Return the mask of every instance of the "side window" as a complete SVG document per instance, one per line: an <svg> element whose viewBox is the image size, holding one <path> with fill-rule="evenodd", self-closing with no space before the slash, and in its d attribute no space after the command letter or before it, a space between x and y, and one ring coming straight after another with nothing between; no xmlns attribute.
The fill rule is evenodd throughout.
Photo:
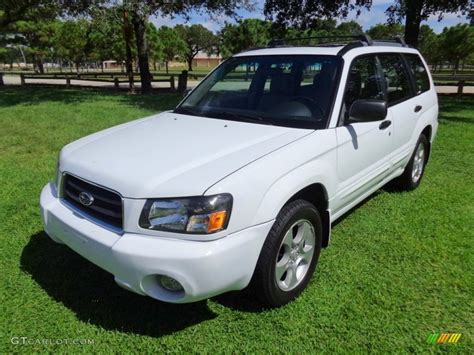
<svg viewBox="0 0 474 355"><path fill-rule="evenodd" d="M379 57L386 83L388 104L393 105L409 98L413 96L410 80L401 56L398 54L380 54Z"/></svg>
<svg viewBox="0 0 474 355"><path fill-rule="evenodd" d="M410 69L411 70L416 83L417 94L419 94L429 90L430 88L430 83L427 70L419 56L415 54L408 54L403 56L405 56L408 62Z"/></svg>
<svg viewBox="0 0 474 355"><path fill-rule="evenodd" d="M375 99L384 100L384 92L381 78L377 69L376 60L375 55L369 55L360 57L354 59L351 65L345 89L342 113L344 119L346 119L351 106L355 100L364 99Z"/></svg>

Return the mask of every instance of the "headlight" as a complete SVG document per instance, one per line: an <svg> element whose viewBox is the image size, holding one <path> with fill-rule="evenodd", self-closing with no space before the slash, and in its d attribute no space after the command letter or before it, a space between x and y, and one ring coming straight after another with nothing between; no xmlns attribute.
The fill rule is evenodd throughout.
<svg viewBox="0 0 474 355"><path fill-rule="evenodd" d="M229 194L219 194L219 195L169 199L155 199L147 201L141 214L139 224L142 228L167 231L179 233L184 233L207 234L217 232L226 228L229 220L232 206L232 196Z"/></svg>

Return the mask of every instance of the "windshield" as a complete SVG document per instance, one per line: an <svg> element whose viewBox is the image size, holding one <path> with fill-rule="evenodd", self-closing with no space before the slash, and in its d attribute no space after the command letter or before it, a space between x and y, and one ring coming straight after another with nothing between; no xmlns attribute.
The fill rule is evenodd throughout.
<svg viewBox="0 0 474 355"><path fill-rule="evenodd" d="M326 128L333 102L334 95L337 88L338 73L340 69L342 60L335 56L311 55L272 55L268 56L255 56L235 57L226 61L215 70L179 105L175 112L184 114L224 119L292 127L317 129Z"/></svg>

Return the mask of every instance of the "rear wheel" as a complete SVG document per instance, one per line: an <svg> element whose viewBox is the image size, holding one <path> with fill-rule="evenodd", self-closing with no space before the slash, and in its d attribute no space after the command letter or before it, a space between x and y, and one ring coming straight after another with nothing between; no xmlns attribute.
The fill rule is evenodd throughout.
<svg viewBox="0 0 474 355"><path fill-rule="evenodd" d="M418 187L420 183L423 176L428 156L429 144L427 139L424 135L420 135L413 154L404 172L401 176L394 180L394 185L399 189L408 191L413 190Z"/></svg>
<svg viewBox="0 0 474 355"><path fill-rule="evenodd" d="M251 286L259 299L268 306L276 307L286 304L298 296L305 288L309 282L317 264L321 248L322 234L322 224L318 210L309 202L302 200L296 200L286 205L280 212L263 246L255 271Z"/></svg>

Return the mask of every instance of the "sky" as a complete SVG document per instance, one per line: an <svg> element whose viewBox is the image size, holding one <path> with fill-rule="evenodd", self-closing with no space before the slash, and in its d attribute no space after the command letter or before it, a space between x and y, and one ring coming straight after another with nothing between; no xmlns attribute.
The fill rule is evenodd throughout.
<svg viewBox="0 0 474 355"><path fill-rule="evenodd" d="M196 13L191 13L189 22L186 22L184 18L177 17L173 19L169 17L162 17L154 16L151 20L156 26L160 27L164 25L171 27L177 24L201 24L210 30L216 32L222 28L225 22L236 22L226 16L220 16L216 18L211 18L205 15L200 15ZM354 20L360 24L365 31L374 25L386 22L385 10L394 1L386 0L373 0L373 4L370 11L363 9L361 14L358 17L354 12L348 16L347 21ZM469 23L468 19L463 15L451 13L453 14L445 14L443 19L438 23L437 16L431 16L428 20L422 23L430 25L436 33L440 33L444 27L448 27L460 23ZM264 18L263 13L263 8L264 0L255 0L257 9L253 12L241 11L237 14L243 18Z"/></svg>

